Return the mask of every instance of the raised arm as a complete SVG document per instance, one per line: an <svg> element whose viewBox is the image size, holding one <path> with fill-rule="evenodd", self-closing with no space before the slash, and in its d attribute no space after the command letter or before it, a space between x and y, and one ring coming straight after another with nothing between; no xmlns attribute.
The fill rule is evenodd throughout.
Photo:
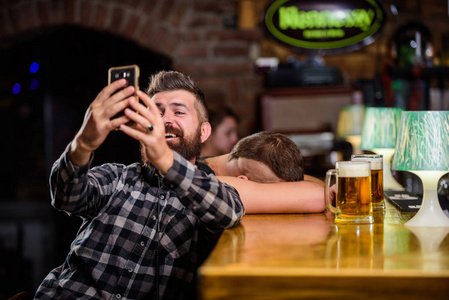
<svg viewBox="0 0 449 300"><path fill-rule="evenodd" d="M114 94L116 90L124 86L126 82L125 78L114 82L109 85L102 90L91 104L85 114L84 120L82 125L71 144L70 149L70 157L72 162L77 166L81 166L87 164L93 151L97 149L104 141L110 132L116 129L121 124L130 121L125 115L117 118L113 118L116 114L128 106L128 101L122 101L131 98L134 91L134 87L130 86Z"/></svg>
<svg viewBox="0 0 449 300"><path fill-rule="evenodd" d="M68 213L88 217L94 216L101 205L100 201L102 200L101 193L106 187L113 188L108 182L94 179L94 177L88 175L93 151L97 149L104 141L110 132L114 130L121 124L129 121L128 117L124 116L117 118L113 118L117 113L128 106L128 100L133 97L134 87L128 87L114 94L117 90L121 88L126 84L126 80L122 79L114 82L104 88L97 96L86 111L83 123L80 129L61 157L54 163L51 173L50 182L52 202L53 206ZM110 179L117 175L117 170L108 169L108 174L102 177Z"/></svg>
<svg viewBox="0 0 449 300"><path fill-rule="evenodd" d="M218 179L236 188L239 193L247 214L268 213L318 213L323 212L325 208L324 197L324 185L318 180L305 180L297 182L260 183L235 177L225 176L217 176Z"/></svg>

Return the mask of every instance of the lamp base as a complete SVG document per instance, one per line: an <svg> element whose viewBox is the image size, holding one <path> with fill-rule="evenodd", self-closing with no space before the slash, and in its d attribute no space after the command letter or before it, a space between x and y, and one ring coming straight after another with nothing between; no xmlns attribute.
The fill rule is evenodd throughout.
<svg viewBox="0 0 449 300"><path fill-rule="evenodd" d="M404 224L405 226L414 227L449 227L449 218L442 209L438 197L437 190L438 180L448 171L410 171L418 176L422 180L423 186L423 197L421 207L414 217Z"/></svg>

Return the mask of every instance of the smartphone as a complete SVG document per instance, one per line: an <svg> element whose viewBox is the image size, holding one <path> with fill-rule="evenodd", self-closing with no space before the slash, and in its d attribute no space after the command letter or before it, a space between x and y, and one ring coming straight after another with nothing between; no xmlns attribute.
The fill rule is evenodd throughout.
<svg viewBox="0 0 449 300"><path fill-rule="evenodd" d="M125 66L112 67L108 69L108 84L112 84L111 83L122 78L124 78L128 81L124 88L131 85L135 87L134 95L138 101L138 98L136 93L139 88L139 83L140 69L138 65L129 65ZM124 111L118 113L114 118L124 115ZM134 125L134 122L130 121L127 125ZM121 91L120 89L115 92Z"/></svg>

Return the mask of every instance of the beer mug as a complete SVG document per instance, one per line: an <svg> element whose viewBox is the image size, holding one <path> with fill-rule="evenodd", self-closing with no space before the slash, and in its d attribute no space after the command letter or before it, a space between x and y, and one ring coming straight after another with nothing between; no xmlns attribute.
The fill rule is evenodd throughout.
<svg viewBox="0 0 449 300"><path fill-rule="evenodd" d="M328 171L325 178L325 194L326 208L330 211L335 214L335 223L373 223L374 219L373 214L371 196L371 177L370 162L352 161L340 161L336 163L336 168ZM335 206L333 206L330 197L330 186L332 176L336 177L335 183L336 187Z"/></svg>
<svg viewBox="0 0 449 300"><path fill-rule="evenodd" d="M372 203L373 209L383 209L385 205L384 200L383 177L383 156L376 154L365 154L361 155L352 155L351 158L352 161L367 161L371 163L370 168L371 166L371 183L372 199Z"/></svg>

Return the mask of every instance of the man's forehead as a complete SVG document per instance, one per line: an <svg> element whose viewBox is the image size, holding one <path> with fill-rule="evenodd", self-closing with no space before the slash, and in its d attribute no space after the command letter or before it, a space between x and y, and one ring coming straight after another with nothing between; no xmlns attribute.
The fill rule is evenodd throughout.
<svg viewBox="0 0 449 300"><path fill-rule="evenodd" d="M241 174L247 176L251 180L262 182L277 182L281 180L267 165L261 162L252 159L239 157L238 160L238 167Z"/></svg>

